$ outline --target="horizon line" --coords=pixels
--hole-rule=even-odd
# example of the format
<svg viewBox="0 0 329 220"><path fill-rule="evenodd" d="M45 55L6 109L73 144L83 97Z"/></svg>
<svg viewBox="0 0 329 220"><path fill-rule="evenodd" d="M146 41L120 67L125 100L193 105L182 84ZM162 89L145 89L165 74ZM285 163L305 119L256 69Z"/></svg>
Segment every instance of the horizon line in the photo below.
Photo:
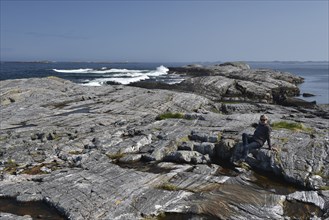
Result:
<svg viewBox="0 0 329 220"><path fill-rule="evenodd" d="M0 62L7 62L28 63L215 63L236 62L283 62L281 63L287 62L285 63L294 62L298 62L302 63L311 62L329 62L329 60L278 60L239 60L223 61L217 60L219 61L64 61L44 60L31 60L27 61L19 60L0 60Z"/></svg>

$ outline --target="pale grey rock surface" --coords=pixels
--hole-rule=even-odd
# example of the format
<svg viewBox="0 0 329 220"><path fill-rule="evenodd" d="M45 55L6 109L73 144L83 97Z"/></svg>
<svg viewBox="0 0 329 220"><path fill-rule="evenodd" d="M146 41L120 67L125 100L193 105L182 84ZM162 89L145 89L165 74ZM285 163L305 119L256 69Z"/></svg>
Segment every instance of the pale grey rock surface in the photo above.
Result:
<svg viewBox="0 0 329 220"><path fill-rule="evenodd" d="M300 201L299 207L303 209L304 204L311 204L321 210L314 215L323 218L328 218L328 194L325 190L328 186L328 151L328 120L324 114L326 110L319 106L315 109L288 107L263 103L224 103L215 101L201 90L196 94L164 90L153 90L123 86L86 87L56 78L28 79L1 81L1 86L0 175L0 195L13 197L23 201L44 200L55 207L69 219L138 219L159 215L163 213L179 213L228 219L240 219L246 217L256 219L281 219L292 217L286 210L286 203L292 201ZM272 142L278 149L277 153L267 150L266 145L261 150L250 153L246 161L249 167L262 170L273 176L283 177L286 185L264 184L256 174L247 168L229 169L222 167L220 163L229 163L240 155L241 137L243 132L252 133L254 129L252 124L258 121L259 116L265 112L269 116L271 123L283 121L303 124L308 129L300 131L292 131L284 128L272 130ZM227 90L222 82L223 76L210 76L199 84L205 88L212 85L220 86L215 91ZM167 112L179 113L184 117L156 120L157 116ZM274 73L268 76L271 80L282 77ZM306 188L290 190L291 184ZM227 82L236 81L233 76ZM243 71L251 71L246 66ZM307 189L313 189L311 195Z"/></svg>
<svg viewBox="0 0 329 220"><path fill-rule="evenodd" d="M32 217L30 216L20 216L9 213L0 212L0 219L3 220L32 220Z"/></svg>

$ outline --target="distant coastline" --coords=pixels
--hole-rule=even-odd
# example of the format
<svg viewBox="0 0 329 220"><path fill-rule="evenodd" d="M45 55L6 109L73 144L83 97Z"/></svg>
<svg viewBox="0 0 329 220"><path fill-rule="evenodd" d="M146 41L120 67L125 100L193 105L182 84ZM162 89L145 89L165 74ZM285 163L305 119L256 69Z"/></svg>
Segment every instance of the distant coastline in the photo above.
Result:
<svg viewBox="0 0 329 220"><path fill-rule="evenodd" d="M178 83L182 81L183 77L171 74L167 74L162 71L157 71L157 68L162 66L167 67L180 67L195 64L203 66L210 66L223 63L222 61L212 62L131 62L126 61L124 62L105 61L99 62L84 62L80 61L70 62L64 61L64 62L44 60L38 61L1 61L0 81L8 79L35 78L51 76L55 76L81 84L91 84L95 83L98 85L108 81L118 81L128 83L147 80L156 82L159 81L169 83ZM252 69L270 69L278 71L289 72L304 78L305 82L298 86L301 90L301 94L306 93L316 95L311 97L299 97L308 101L315 101L320 104L325 104L329 103L328 92L328 86L329 80L328 75L329 61L245 61ZM57 72L53 70L61 70Z"/></svg>
<svg viewBox="0 0 329 220"><path fill-rule="evenodd" d="M33 61L29 61L9 60L3 60L5 61L0 61L2 63L43 63L41 64L48 63L86 63L107 64L125 64L130 63L128 64L141 63L191 63L191 64L195 63L208 64L220 63L229 62L227 61L190 61L192 62L184 61L152 61L148 62L140 61L55 61L43 60L37 61L39 60ZM276 60L274 61L242 61L240 62L251 63L277 63L290 64L311 63L328 63L329 65L329 61L280 61Z"/></svg>

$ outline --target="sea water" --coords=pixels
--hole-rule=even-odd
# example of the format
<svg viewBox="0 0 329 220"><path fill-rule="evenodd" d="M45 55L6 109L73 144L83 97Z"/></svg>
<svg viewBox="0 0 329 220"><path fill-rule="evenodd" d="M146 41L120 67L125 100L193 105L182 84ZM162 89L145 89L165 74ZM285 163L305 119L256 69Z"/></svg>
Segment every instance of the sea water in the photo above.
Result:
<svg viewBox="0 0 329 220"><path fill-rule="evenodd" d="M55 76L69 80L87 86L102 86L110 83L129 84L133 82L144 81L155 81L173 84L181 82L185 77L173 74L168 74L168 67L179 67L192 63L130 63L126 62L122 63L106 63L84 62L1 62L0 80L39 77ZM253 68L267 68L285 72L289 72L304 78L306 81L299 86L301 93L310 93L316 95L313 97L299 97L309 101L315 101L319 104L329 104L329 66L328 62L246 62ZM215 63L199 63L203 65L210 65Z"/></svg>
<svg viewBox="0 0 329 220"><path fill-rule="evenodd" d="M169 69L165 66L178 66L181 64L175 63L170 64L154 63L109 63L75 62L51 62L47 63L37 62L1 62L1 69L0 80L9 79L55 76L88 86L100 86L105 85L108 83L117 83L126 85L130 83L146 80L159 81L171 84L182 82L183 78L174 74L168 74Z"/></svg>

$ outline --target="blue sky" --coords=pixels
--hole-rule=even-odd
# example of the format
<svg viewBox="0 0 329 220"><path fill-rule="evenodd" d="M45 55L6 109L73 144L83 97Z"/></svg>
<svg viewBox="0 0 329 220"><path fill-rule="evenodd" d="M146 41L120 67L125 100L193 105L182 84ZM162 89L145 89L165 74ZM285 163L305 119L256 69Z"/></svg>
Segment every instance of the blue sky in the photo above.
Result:
<svg viewBox="0 0 329 220"><path fill-rule="evenodd" d="M283 60L311 61L328 60L328 15L329 5L328 0L316 1L265 1L155 1L91 1L61 1L1 0L1 60L18 60L22 61L41 60L64 61L96 61L179 62L208 61L264 61Z"/></svg>

